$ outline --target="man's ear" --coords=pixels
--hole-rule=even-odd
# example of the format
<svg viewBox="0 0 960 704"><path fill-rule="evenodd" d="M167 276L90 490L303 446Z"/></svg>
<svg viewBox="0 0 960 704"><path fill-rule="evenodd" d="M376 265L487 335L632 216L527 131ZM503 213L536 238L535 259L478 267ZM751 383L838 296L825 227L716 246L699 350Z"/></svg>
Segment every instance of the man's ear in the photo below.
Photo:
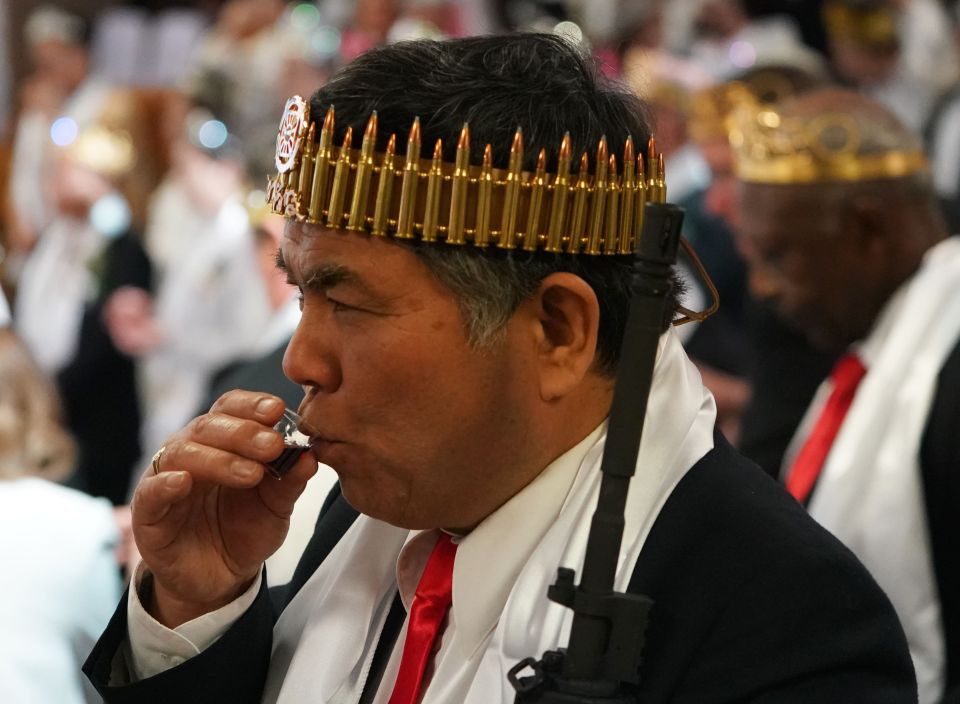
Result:
<svg viewBox="0 0 960 704"><path fill-rule="evenodd" d="M592 288L580 277L570 273L558 272L544 278L534 295L528 300L534 319L538 376L541 398L546 401L553 401L570 393L582 382L594 364L597 346L600 313L598 299Z"/></svg>

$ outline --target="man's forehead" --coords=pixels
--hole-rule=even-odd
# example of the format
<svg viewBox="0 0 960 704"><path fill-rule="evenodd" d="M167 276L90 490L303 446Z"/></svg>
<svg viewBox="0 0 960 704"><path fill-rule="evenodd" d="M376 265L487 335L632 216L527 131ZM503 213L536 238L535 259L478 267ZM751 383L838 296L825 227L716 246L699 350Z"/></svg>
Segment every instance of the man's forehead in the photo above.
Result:
<svg viewBox="0 0 960 704"><path fill-rule="evenodd" d="M806 217L812 215L808 206L818 202L817 197L809 197L798 187L746 182L740 182L738 186L740 207L744 216L752 219L779 220L789 215L793 217Z"/></svg>
<svg viewBox="0 0 960 704"><path fill-rule="evenodd" d="M390 239L373 237L366 234L332 229L288 219L277 255L277 266L298 280L315 279L331 285L335 283L349 283L373 290L382 282L402 279L409 282L418 272L409 263L420 261L411 250Z"/></svg>

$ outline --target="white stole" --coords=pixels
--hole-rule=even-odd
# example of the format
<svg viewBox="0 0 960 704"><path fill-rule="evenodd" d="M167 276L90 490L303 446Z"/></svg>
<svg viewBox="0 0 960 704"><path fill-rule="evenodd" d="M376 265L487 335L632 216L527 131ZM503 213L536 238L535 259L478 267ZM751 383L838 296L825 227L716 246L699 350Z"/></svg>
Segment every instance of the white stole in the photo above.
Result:
<svg viewBox="0 0 960 704"><path fill-rule="evenodd" d="M810 514L855 553L889 596L904 627L918 680L921 704L938 701L943 688L945 657L939 598L932 563L919 462L920 443L941 367L960 336L960 240L954 236L929 250L918 273L907 283L896 306L883 313L877 325L878 348L828 456L809 506ZM797 436L791 446L797 447L804 438Z"/></svg>
<svg viewBox="0 0 960 704"><path fill-rule="evenodd" d="M286 704L306 702L354 704L362 693L379 636L396 589L395 574L397 557L409 532L361 515L283 612L275 627L273 652L263 702ZM581 464L559 516L536 547L510 590L499 623L476 656L465 663L446 662L437 669L422 704L454 701L451 694L462 697L464 678L469 678L464 704L512 703L514 695L505 674L519 660L566 644L573 612L546 599L546 588L555 581L557 566L580 569L601 476L599 469L606 433L602 433ZM645 539L664 503L685 473L712 448L716 406L672 330L662 336L634 480L628 491L625 528L614 588L625 591Z"/></svg>

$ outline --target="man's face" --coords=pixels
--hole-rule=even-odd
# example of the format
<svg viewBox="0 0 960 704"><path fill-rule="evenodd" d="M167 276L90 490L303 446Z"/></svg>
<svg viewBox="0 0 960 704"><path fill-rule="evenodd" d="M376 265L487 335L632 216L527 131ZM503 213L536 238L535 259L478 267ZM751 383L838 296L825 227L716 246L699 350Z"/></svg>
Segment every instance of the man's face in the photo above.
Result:
<svg viewBox="0 0 960 704"><path fill-rule="evenodd" d="M711 181L704 198L705 208L713 215L722 219L732 228L738 227L739 214L736 197L736 182L733 163L733 152L725 136L702 139L698 146L711 172Z"/></svg>
<svg viewBox="0 0 960 704"><path fill-rule="evenodd" d="M515 318L508 323L503 341L479 348L470 345L455 296L434 277L411 249L361 234L334 232L315 226L288 223L280 252L290 280L302 290L302 318L284 358L284 372L307 392L299 412L323 439L313 448L316 458L337 470L345 498L362 513L405 527L470 528L521 488L526 481L516 469L529 459L531 405L537 397L533 345L527 344L527 330Z"/></svg>
<svg viewBox="0 0 960 704"><path fill-rule="evenodd" d="M742 252L749 264L751 289L755 297L768 300L785 320L807 336L813 344L826 350L839 351L866 334L882 301L882 286L878 273L864 262L855 233L845 231L844 220L838 209L818 203L816 198L801 187L741 184L739 189L740 221L738 232Z"/></svg>
<svg viewBox="0 0 960 704"><path fill-rule="evenodd" d="M67 95L71 92L81 83L87 72L88 57L85 48L54 40L47 40L34 45L30 49L32 63L37 74L52 82Z"/></svg>

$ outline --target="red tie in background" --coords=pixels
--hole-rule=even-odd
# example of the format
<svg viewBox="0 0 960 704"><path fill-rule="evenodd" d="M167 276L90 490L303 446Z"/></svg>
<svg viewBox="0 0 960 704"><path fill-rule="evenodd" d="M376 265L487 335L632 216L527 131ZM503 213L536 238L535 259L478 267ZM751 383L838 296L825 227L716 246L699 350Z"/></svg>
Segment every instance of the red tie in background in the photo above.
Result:
<svg viewBox="0 0 960 704"><path fill-rule="evenodd" d="M806 502L814 486L845 416L852 402L858 385L866 373L866 369L858 357L853 353L842 356L836 363L831 373L833 388L823 409L812 431L797 455L787 475L786 488L799 501Z"/></svg>
<svg viewBox="0 0 960 704"><path fill-rule="evenodd" d="M417 704L424 673L443 623L452 601L452 578L456 546L448 535L442 532L429 557L417 587L410 611L406 637L399 670L389 704Z"/></svg>

